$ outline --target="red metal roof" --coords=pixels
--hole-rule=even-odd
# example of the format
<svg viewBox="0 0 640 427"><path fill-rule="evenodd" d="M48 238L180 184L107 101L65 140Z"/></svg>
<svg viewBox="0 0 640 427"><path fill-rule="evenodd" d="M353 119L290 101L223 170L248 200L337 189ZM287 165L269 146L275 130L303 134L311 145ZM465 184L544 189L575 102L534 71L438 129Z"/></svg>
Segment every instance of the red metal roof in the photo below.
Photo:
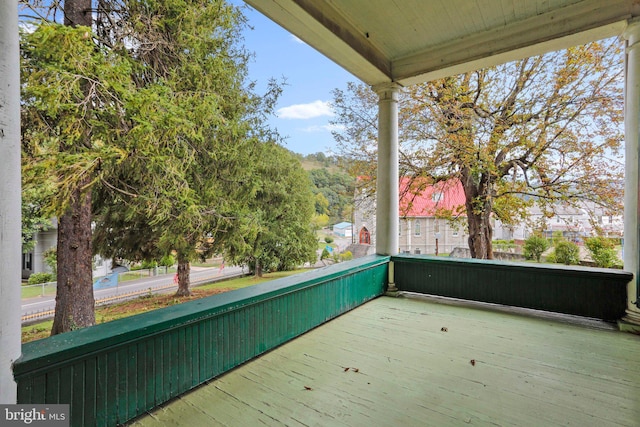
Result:
<svg viewBox="0 0 640 427"><path fill-rule="evenodd" d="M462 185L459 180L451 180L430 184L425 180L405 178L401 180L399 189L400 195L400 217L423 217L436 216L437 213L443 214L464 215L465 209L465 195Z"/></svg>

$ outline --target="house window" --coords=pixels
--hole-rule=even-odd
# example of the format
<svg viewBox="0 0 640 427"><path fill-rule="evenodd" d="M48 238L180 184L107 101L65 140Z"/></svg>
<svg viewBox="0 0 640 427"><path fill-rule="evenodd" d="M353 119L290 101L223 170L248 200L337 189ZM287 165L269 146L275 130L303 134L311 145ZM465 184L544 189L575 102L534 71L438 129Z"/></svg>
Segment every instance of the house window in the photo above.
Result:
<svg viewBox="0 0 640 427"><path fill-rule="evenodd" d="M456 228L456 230L453 230L452 235L453 237L457 237L459 236L459 232Z"/></svg>
<svg viewBox="0 0 640 427"><path fill-rule="evenodd" d="M437 203L438 202L442 200L443 194L442 192L434 192L431 197L432 201Z"/></svg>
<svg viewBox="0 0 640 427"><path fill-rule="evenodd" d="M29 253L23 253L22 256L22 269L25 270L32 270L32 263L33 255L30 251Z"/></svg>
<svg viewBox="0 0 640 427"><path fill-rule="evenodd" d="M434 233L438 233L440 232L439 221L437 220L435 220L434 225Z"/></svg>
<svg viewBox="0 0 640 427"><path fill-rule="evenodd" d="M401 236L402 234L402 227L400 223L399 222L398 231L398 235Z"/></svg>
<svg viewBox="0 0 640 427"><path fill-rule="evenodd" d="M418 248L415 249L415 254L420 254L421 252L422 251Z"/></svg>
<svg viewBox="0 0 640 427"><path fill-rule="evenodd" d="M416 236L420 236L421 234L421 225L419 220L416 220L415 225L415 229L414 233Z"/></svg>

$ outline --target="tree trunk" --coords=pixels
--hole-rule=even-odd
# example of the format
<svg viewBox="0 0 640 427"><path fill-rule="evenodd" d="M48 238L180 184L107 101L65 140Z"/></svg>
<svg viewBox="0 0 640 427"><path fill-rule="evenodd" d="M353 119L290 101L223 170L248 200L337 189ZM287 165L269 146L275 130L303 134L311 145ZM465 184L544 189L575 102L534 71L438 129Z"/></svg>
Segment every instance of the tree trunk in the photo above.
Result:
<svg viewBox="0 0 640 427"><path fill-rule="evenodd" d="M493 259L492 240L492 227L490 222L492 209L492 199L490 195L491 189L490 185L484 177L480 177L480 182L476 185L471 178L463 178L462 182L465 194L465 202L469 232L468 243L472 258L483 259Z"/></svg>
<svg viewBox="0 0 640 427"><path fill-rule="evenodd" d="M479 215L474 214L467 210L468 214L467 214L469 233L468 242L471 255L472 258L483 259L493 259L492 240L492 227L490 221L490 210L488 214L483 212Z"/></svg>
<svg viewBox="0 0 640 427"><path fill-rule="evenodd" d="M95 324L94 299L92 277L91 218L91 193L83 194L77 188L69 210L59 218L57 244L57 285L55 314L51 334L53 335L88 326Z"/></svg>
<svg viewBox="0 0 640 427"><path fill-rule="evenodd" d="M178 268L177 272L178 276L178 289L175 295L180 297L187 296L191 296L190 285L190 264L188 260L179 255L178 256Z"/></svg>
<svg viewBox="0 0 640 427"><path fill-rule="evenodd" d="M85 182L79 184L73 194L69 209L59 218L58 229L57 254L57 286L55 315L51 333L52 335L95 324L95 304L93 292L92 273L91 218L91 196L90 191L83 195L80 189L84 186ZM64 25L74 26L81 25L90 27L92 23L91 8L91 0L66 0L64 4ZM60 148L73 151L74 147L67 148ZM88 132L85 139L90 140L90 136Z"/></svg>
<svg viewBox="0 0 640 427"><path fill-rule="evenodd" d="M262 265L259 259L256 259L255 266L255 277L261 277L263 276L263 272Z"/></svg>

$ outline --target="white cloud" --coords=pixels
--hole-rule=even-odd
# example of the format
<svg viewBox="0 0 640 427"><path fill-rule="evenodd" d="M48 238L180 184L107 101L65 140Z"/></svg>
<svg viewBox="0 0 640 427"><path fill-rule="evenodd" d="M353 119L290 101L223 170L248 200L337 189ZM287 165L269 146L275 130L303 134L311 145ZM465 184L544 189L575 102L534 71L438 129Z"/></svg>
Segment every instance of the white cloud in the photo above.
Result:
<svg viewBox="0 0 640 427"><path fill-rule="evenodd" d="M278 109L276 113L279 118L288 119L307 119L324 116L335 116L329 102L317 100L307 104L296 104Z"/></svg>
<svg viewBox="0 0 640 427"><path fill-rule="evenodd" d="M344 130L344 126L342 125L336 125L328 124L326 125L315 125L300 129L301 131L306 132L312 133L319 132L326 132L339 131Z"/></svg>

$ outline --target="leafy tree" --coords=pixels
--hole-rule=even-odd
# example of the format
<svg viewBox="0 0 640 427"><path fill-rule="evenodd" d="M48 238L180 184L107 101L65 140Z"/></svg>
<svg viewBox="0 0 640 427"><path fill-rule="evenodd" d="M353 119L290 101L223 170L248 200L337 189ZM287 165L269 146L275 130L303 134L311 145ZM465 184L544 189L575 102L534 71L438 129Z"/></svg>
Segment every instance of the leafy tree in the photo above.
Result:
<svg viewBox="0 0 640 427"><path fill-rule="evenodd" d="M165 256L161 258L161 259L158 263L159 266L170 267L172 267L176 262L175 258L171 255L165 255Z"/></svg>
<svg viewBox="0 0 640 427"><path fill-rule="evenodd" d="M57 275L57 249L54 247L52 247L48 249L43 253L45 263L51 270L54 275Z"/></svg>
<svg viewBox="0 0 640 427"><path fill-rule="evenodd" d="M338 222L350 219L351 207L353 201L354 189L354 181L348 174L341 172L331 172L327 169L314 169L308 172L314 185L314 193L316 196L316 212L319 214L327 214L330 218L330 222Z"/></svg>
<svg viewBox="0 0 640 427"><path fill-rule="evenodd" d="M190 261L224 250L226 240L235 238L229 231L240 229L233 223L239 221L256 187L252 181L254 160L261 141L274 137L264 125L264 114L271 112L280 89L275 83L263 98L253 94L245 81L248 55L237 43L243 18L237 9L221 1L192 0L172 1L165 0L152 3L127 2L126 22L133 27L117 34L121 41L138 40L127 53L135 65L133 76L139 87L136 103L130 106L132 153L114 169L112 185L104 185L95 193L99 204L96 210L96 242L100 251L121 250L123 256L144 259L156 259L171 253L176 253L179 282L177 296L189 295Z"/></svg>
<svg viewBox="0 0 640 427"><path fill-rule="evenodd" d="M580 258L579 247L575 243L565 240L557 243L552 254L551 253L550 259L557 263L568 265L576 265L580 263Z"/></svg>
<svg viewBox="0 0 640 427"><path fill-rule="evenodd" d="M301 166L298 160L285 149L275 144L268 144L261 147L262 151L251 160L257 165L255 176L251 179L257 186L254 194L248 201L248 208L238 224L242 231L229 233L235 238L229 240L225 258L237 264L247 264L258 278L266 270L289 270L306 262L314 263L316 259L316 236L310 224L313 213L313 197L308 176Z"/></svg>
<svg viewBox="0 0 640 427"><path fill-rule="evenodd" d="M316 213L320 215L324 215L328 213L329 203L329 202L324 195L320 192L319 192L315 194L315 209Z"/></svg>
<svg viewBox="0 0 640 427"><path fill-rule="evenodd" d="M22 62L22 117L23 171L25 193L42 191L44 216L58 216L57 279L56 310L52 335L95 323L92 281L91 219L91 186L98 182L101 168L118 155L117 131L123 115L122 102L130 88L127 78L129 74L128 64L94 45L89 27L41 24L32 33L23 33L21 42ZM84 12L91 2L72 0L64 3L65 23L91 26L91 14Z"/></svg>
<svg viewBox="0 0 640 427"><path fill-rule="evenodd" d="M314 230L317 230L327 226L329 223L329 219L328 215L324 214L317 214L317 213L313 215L312 220L312 226Z"/></svg>
<svg viewBox="0 0 640 427"><path fill-rule="evenodd" d="M618 258L616 248L614 242L610 239L599 236L595 237L585 239L585 244L590 253L592 259L598 267L609 268L616 266L620 262Z"/></svg>
<svg viewBox="0 0 640 427"><path fill-rule="evenodd" d="M37 243L34 239L35 234L42 231L47 231L51 225L50 217L44 214L37 188L29 187L31 188L23 188L22 195L22 207L21 211L22 215L22 249L24 253L32 251Z"/></svg>
<svg viewBox="0 0 640 427"><path fill-rule="evenodd" d="M320 260L324 262L324 260L330 258L331 256L331 255L326 247L324 247L321 253Z"/></svg>
<svg viewBox="0 0 640 427"><path fill-rule="evenodd" d="M534 234L527 238L524 244L524 255L526 259L534 259L538 262L541 262L541 257L544 252L549 248L549 240L538 234Z"/></svg>
<svg viewBox="0 0 640 427"><path fill-rule="evenodd" d="M267 131L262 124L270 102L254 96L245 80L248 54L237 44L243 19L238 10L221 1L189 0L162 0L154 2L127 0L99 0L95 16L89 0L68 0L62 5L65 23L88 26L66 29L54 24L43 25L23 37L23 141L27 186L43 184L54 188L47 201L50 211L59 217L58 260L58 305L52 334L94 323L91 271L91 239L92 201L97 226L119 226L112 236L103 237L105 252L133 250L140 259L154 259L175 251L178 258L179 294L189 294L189 260L213 250L225 240L223 230L239 211L237 204L253 191L250 184L251 165L246 162L257 140ZM33 3L41 15L55 20L62 3ZM276 84L267 98L273 100L280 91ZM95 33L91 33L92 16L96 17Z"/></svg>
<svg viewBox="0 0 640 427"><path fill-rule="evenodd" d="M413 86L400 91L399 106L400 170L402 176L434 182L458 179L464 188L469 247L473 258L492 258L492 216L509 225L522 221L531 205L537 202L546 214L559 202L576 206L586 200L620 210L623 165L618 161L622 138L623 68L619 41L611 39ZM376 177L377 96L365 85L349 84L347 91L334 90L335 126L334 136L344 157L348 159L353 176ZM368 193L374 192L375 179L361 181L369 184Z"/></svg>

